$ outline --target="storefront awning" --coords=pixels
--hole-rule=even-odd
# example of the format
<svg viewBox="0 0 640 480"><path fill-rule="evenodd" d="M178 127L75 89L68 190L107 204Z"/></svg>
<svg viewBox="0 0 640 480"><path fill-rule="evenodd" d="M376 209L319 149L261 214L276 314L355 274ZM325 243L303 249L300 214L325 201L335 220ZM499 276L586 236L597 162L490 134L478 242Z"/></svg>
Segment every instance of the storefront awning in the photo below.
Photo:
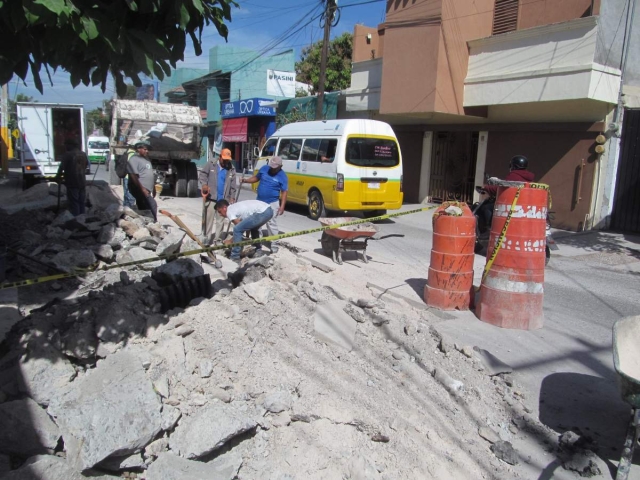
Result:
<svg viewBox="0 0 640 480"><path fill-rule="evenodd" d="M240 118L235 118L223 119L223 136L222 140L225 142L247 142L248 118L246 117L242 117Z"/></svg>

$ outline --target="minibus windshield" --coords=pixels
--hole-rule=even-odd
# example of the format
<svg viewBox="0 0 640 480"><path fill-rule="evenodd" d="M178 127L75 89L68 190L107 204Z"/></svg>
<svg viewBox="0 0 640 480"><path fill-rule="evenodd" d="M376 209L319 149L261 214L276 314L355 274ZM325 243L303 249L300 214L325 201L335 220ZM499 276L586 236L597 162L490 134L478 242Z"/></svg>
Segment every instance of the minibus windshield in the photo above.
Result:
<svg viewBox="0 0 640 480"><path fill-rule="evenodd" d="M108 142L100 141L90 141L88 144L88 148L93 149L107 149L109 148L109 144Z"/></svg>
<svg viewBox="0 0 640 480"><path fill-rule="evenodd" d="M397 143L393 139L388 139L364 137L351 137L347 140L346 149L346 161L350 164L362 167L396 167L399 163L399 155Z"/></svg>

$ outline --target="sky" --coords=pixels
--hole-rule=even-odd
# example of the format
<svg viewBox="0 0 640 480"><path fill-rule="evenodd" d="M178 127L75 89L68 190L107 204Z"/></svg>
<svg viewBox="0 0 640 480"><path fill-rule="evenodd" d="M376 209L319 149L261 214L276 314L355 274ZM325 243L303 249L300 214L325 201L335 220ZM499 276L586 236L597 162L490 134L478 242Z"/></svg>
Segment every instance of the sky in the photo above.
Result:
<svg viewBox="0 0 640 480"><path fill-rule="evenodd" d="M318 19L312 20L315 15L322 10L323 3L319 0L236 0L240 7L232 7L232 21L228 23L229 30L228 45L250 48L260 52L271 46L267 54L273 54L294 48L298 59L302 48L321 39L323 33ZM103 100L112 98L114 93L113 83L107 82L107 90L103 93L99 87L86 87L81 85L73 89L69 81L69 75L62 71L58 71L52 76L53 86L46 80L46 73L41 71L44 87L43 96L36 90L28 74L26 84L16 77L9 83L9 95L12 100L19 93L30 96L41 102L83 104L86 110L91 110L102 106ZM356 24L375 26L384 21L386 0L337 0L341 11L339 22L331 32L331 39L346 32L353 33L353 29ZM208 68L208 52L211 47L224 44L224 39L220 37L213 25L203 31L203 54L197 57L188 39L184 62L178 62L178 67Z"/></svg>

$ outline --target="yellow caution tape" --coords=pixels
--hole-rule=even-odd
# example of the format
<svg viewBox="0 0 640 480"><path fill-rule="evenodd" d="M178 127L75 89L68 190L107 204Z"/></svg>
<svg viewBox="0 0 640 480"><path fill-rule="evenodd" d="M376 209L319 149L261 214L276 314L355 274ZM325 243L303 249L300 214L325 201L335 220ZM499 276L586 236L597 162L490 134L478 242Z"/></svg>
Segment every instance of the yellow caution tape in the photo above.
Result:
<svg viewBox="0 0 640 480"><path fill-rule="evenodd" d="M240 246L240 247L257 243L277 241L281 239L304 235L327 230L336 229L346 226L372 222L431 210L436 208L440 205L436 205L427 207L373 217L365 219L361 219L304 230L265 237L253 240L248 240L227 245L222 245L214 246L167 255L160 255L140 260L117 264L107 265L97 268L86 268L82 269L78 268L71 273L63 273L31 279L8 283L4 283L0 285L0 290L40 284L46 282L68 278L72 278L99 271L106 271L114 269L150 263L161 260L173 260L179 258Z"/></svg>
<svg viewBox="0 0 640 480"><path fill-rule="evenodd" d="M519 198L522 186L518 186L516 192L502 230L498 238L494 249L490 257L487 261L483 274L482 279L484 281L494 262L500 250L506 236L506 233Z"/></svg>

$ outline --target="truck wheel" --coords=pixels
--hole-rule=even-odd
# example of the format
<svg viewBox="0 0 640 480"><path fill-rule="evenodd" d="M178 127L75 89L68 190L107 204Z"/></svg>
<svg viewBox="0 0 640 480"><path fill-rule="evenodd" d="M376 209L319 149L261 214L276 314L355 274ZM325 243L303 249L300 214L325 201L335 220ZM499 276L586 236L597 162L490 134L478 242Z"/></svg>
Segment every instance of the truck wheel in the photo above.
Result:
<svg viewBox="0 0 640 480"><path fill-rule="evenodd" d="M187 176L187 197L193 198L198 196L198 175L197 168L195 164L191 162L186 164Z"/></svg>
<svg viewBox="0 0 640 480"><path fill-rule="evenodd" d="M176 163L176 178L175 189L174 193L176 197L187 197L187 171L185 163Z"/></svg>
<svg viewBox="0 0 640 480"><path fill-rule="evenodd" d="M325 215L325 209L323 200L322 196L320 192L313 190L309 195L308 211L310 219L316 220Z"/></svg>

